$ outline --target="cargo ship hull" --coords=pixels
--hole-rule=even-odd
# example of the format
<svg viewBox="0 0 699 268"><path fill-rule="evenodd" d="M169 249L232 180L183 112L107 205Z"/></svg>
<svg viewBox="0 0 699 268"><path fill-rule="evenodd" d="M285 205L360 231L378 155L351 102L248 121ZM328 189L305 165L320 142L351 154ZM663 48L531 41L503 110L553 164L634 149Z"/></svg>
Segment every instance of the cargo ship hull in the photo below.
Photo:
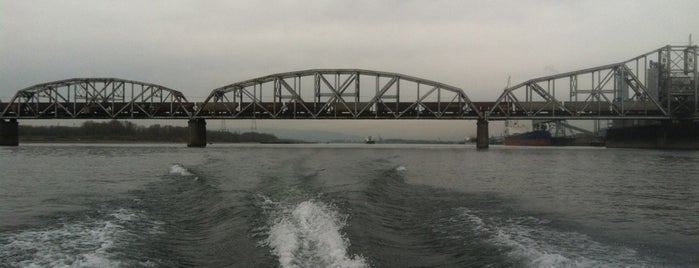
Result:
<svg viewBox="0 0 699 268"><path fill-rule="evenodd" d="M551 135L548 131L542 130L533 131L505 137L504 142L505 145L520 146L548 146L552 145Z"/></svg>
<svg viewBox="0 0 699 268"><path fill-rule="evenodd" d="M613 128L608 130L605 145L609 148L634 148L657 149L676 149L699 150L699 122L663 122L662 124L654 125Z"/></svg>

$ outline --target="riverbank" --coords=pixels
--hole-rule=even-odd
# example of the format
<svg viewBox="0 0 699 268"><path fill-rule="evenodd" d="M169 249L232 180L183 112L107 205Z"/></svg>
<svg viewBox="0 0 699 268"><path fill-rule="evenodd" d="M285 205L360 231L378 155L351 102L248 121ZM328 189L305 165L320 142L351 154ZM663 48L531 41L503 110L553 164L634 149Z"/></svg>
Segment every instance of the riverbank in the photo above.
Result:
<svg viewBox="0 0 699 268"><path fill-rule="evenodd" d="M75 142L80 143L186 143L189 136L189 128L165 125L139 126L127 121L118 121L114 120L102 123L90 121L84 122L80 127L56 126L33 126L19 125L19 142L65 143ZM222 131L206 131L207 141L211 143L247 143L278 142L285 141L271 134L252 132L237 133Z"/></svg>

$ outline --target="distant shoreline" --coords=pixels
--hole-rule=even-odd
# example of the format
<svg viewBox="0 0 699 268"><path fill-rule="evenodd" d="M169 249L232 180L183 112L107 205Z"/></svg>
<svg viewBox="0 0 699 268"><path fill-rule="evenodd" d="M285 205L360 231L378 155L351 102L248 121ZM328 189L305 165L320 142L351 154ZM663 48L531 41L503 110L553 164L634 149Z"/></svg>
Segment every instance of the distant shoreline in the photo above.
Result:
<svg viewBox="0 0 699 268"><path fill-rule="evenodd" d="M179 140L177 141L151 140L131 140L109 139L47 139L21 138L20 143L27 144L186 144L186 141ZM222 141L210 142L207 144L365 144L362 142L318 142L294 141L278 140L280 141L256 141L234 142L228 142ZM452 142L413 142L410 141L406 142L391 142L377 143L377 145L398 144L423 144L427 145L432 144L464 144L464 143ZM465 143L468 144L473 144L471 143Z"/></svg>
<svg viewBox="0 0 699 268"><path fill-rule="evenodd" d="M189 129L184 127L153 125L146 127L136 125L132 122L112 120L108 122L97 122L89 121L85 122L79 127L45 126L19 126L19 136L20 142L41 143L186 143L189 136ZM253 132L235 133L219 131L206 131L206 140L210 143L253 143L286 141L271 134Z"/></svg>
<svg viewBox="0 0 699 268"><path fill-rule="evenodd" d="M61 139L57 140L45 139L20 139L20 143L25 143L48 144L52 143L63 144L98 144L102 143L107 144L186 144L186 141L174 141L152 140L134 140L94 139ZM228 142L221 141L217 142L209 142L209 144L312 144L316 142L297 142L293 141L265 142L253 142L249 141L245 142Z"/></svg>

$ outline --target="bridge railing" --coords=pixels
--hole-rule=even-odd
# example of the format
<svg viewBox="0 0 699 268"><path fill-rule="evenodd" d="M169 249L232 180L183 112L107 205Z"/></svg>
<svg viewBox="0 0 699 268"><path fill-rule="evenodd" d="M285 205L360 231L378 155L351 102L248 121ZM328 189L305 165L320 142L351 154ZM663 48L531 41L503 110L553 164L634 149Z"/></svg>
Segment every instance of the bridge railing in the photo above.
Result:
<svg viewBox="0 0 699 268"><path fill-rule="evenodd" d="M697 46L666 46L623 62L532 79L505 89L497 100L489 110L489 117L494 118L528 117L537 118L635 118L665 118L677 116L696 116L698 112L697 99Z"/></svg>
<svg viewBox="0 0 699 268"><path fill-rule="evenodd" d="M213 90L205 102L195 107L195 117L220 118L244 118L277 119L291 118L306 119L366 119L477 118L482 115L461 89L433 81L400 74L354 69L317 69L269 75L232 84Z"/></svg>
<svg viewBox="0 0 699 268"><path fill-rule="evenodd" d="M92 119L99 118L182 118L192 117L192 106L181 92L165 87L153 84L113 78L76 78L35 85L18 91L9 103L0 103L0 118L60 118L67 119L88 118Z"/></svg>

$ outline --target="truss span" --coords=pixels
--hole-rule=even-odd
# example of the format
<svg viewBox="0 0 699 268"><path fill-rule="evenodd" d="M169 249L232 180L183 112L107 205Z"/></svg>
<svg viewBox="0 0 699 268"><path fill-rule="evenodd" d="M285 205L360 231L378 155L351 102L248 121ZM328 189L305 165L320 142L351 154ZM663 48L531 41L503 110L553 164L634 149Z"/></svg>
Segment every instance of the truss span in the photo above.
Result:
<svg viewBox="0 0 699 268"><path fill-rule="evenodd" d="M501 96L490 107L488 114L490 119L526 118L539 119L647 119L690 118L699 119L697 57L697 46L666 46L622 62L570 72L532 79L505 89Z"/></svg>
<svg viewBox="0 0 699 268"><path fill-rule="evenodd" d="M460 88L403 74L356 69L312 69L264 76L227 85L213 90L204 102L195 106L195 117L205 118L276 119L452 119L479 118L483 115Z"/></svg>
<svg viewBox="0 0 699 268"><path fill-rule="evenodd" d="M140 119L155 118L187 118L191 116L191 105L181 92L162 86L154 84L115 78L76 78L39 84L18 91L9 103L0 103L0 118L41 118L74 119L82 118L91 119L110 118L114 119L123 118L136 118Z"/></svg>

